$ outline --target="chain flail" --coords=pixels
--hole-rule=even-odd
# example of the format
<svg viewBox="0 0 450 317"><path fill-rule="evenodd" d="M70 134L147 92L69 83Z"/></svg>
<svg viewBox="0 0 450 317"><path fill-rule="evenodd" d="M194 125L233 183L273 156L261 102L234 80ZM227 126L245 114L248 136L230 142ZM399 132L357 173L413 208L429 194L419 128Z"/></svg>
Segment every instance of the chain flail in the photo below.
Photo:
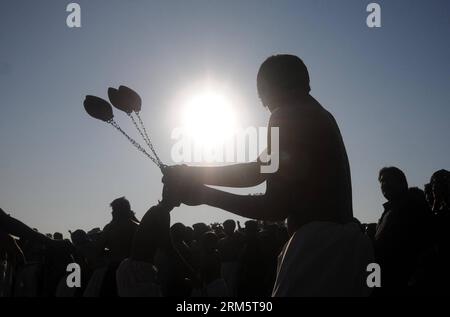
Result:
<svg viewBox="0 0 450 317"><path fill-rule="evenodd" d="M146 130L144 123L139 114L139 112L135 112L136 115L139 121L143 131L145 135L145 137L144 137L141 132L141 135L144 139L150 148L159 164L159 166L164 166L159 157L154 149L152 142L151 142ZM139 127L138 130L140 131ZM133 120L134 122L134 119Z"/></svg>
<svg viewBox="0 0 450 317"><path fill-rule="evenodd" d="M149 154L139 143L132 138L124 131L123 132L122 128L112 119L107 122L110 124L125 136L129 141L129 142L150 159L162 170L163 169L163 165L156 159Z"/></svg>

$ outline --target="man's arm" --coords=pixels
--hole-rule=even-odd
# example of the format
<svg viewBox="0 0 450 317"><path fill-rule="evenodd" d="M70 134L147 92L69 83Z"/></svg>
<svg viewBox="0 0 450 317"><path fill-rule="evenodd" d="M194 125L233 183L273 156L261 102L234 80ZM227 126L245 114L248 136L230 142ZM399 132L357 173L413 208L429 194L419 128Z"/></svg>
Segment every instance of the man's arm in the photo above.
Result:
<svg viewBox="0 0 450 317"><path fill-rule="evenodd" d="M13 261L20 263L25 263L25 258L23 252L17 244L14 238L7 234L1 231L0 232L0 253L6 252L8 255L8 259L11 255L12 262Z"/></svg>
<svg viewBox="0 0 450 317"><path fill-rule="evenodd" d="M165 202L164 200L157 205L150 208L141 220L139 227L135 235L131 252L131 258L134 260L141 261L153 264L155 255L158 249L160 249L169 257L173 259L186 269L192 279L196 278L195 272L192 268L176 249L173 245L170 234L170 211L174 208L174 204Z"/></svg>
<svg viewBox="0 0 450 317"><path fill-rule="evenodd" d="M263 195L238 195L218 190L202 185L193 185L189 188L173 188L172 190L178 193L182 202L188 205L198 205L205 204L222 209L237 215L247 218L270 221L280 221L285 219L288 215L288 210L283 207L282 203L287 197L281 192L272 191Z"/></svg>
<svg viewBox="0 0 450 317"><path fill-rule="evenodd" d="M154 257L157 249L167 245L168 235L169 235L170 217L169 213L172 208L168 208L165 204L158 204L158 205L151 207L146 213L142 219L138 228L135 234L131 251L131 258L135 260L151 263L154 263Z"/></svg>
<svg viewBox="0 0 450 317"><path fill-rule="evenodd" d="M298 188L307 188L310 177L309 167L313 161L310 144L319 141L310 134L311 129L310 125L314 124L314 120L305 119L306 124L299 124L298 119L288 113L279 112L271 117L269 127L279 127L279 169L271 174L261 174L259 168L252 171L267 178L267 185L266 194L259 196L245 196L232 194L201 185L201 182L196 183L192 181L182 184L166 182L167 186L180 197L180 201L188 205L194 205L205 204L222 209L241 216L249 218L270 221L280 221L286 219L294 205L293 198L301 202L303 198Z"/></svg>
<svg viewBox="0 0 450 317"><path fill-rule="evenodd" d="M0 230L14 236L19 237L23 239L41 243L48 243L53 241L41 233L35 231L20 221L8 215L0 208Z"/></svg>
<svg viewBox="0 0 450 317"><path fill-rule="evenodd" d="M176 166L168 167L165 176L165 180L172 178L180 177L188 179L193 182L209 185L231 187L253 187L265 181L265 174L261 173L260 168L261 164L258 160L257 162L245 163L223 166L204 167L180 165Z"/></svg>

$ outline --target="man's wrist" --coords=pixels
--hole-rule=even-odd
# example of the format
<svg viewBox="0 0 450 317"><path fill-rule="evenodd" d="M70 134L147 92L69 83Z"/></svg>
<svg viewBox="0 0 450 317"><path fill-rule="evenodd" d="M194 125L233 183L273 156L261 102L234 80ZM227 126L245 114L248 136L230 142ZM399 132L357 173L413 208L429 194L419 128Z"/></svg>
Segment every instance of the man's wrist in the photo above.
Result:
<svg viewBox="0 0 450 317"><path fill-rule="evenodd" d="M164 211L170 212L175 206L174 204L167 202L169 201L162 200L160 202L159 200L157 207Z"/></svg>

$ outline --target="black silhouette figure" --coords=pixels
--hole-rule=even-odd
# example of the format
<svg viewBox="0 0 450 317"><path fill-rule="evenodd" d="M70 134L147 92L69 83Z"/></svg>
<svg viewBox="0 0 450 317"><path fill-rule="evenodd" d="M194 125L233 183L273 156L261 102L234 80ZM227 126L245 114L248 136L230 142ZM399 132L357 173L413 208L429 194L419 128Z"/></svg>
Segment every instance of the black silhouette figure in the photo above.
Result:
<svg viewBox="0 0 450 317"><path fill-rule="evenodd" d="M417 262L424 249L428 246L429 242L426 240L429 236L426 231L430 224L430 211L423 192L416 188L408 188L408 183L405 174L399 169L395 167L385 167L379 171L379 180L382 192L387 201L384 205L384 210L378 224L374 242L376 258L377 263L380 265L383 276L382 282L383 287L380 293L384 295L388 295L405 294L408 290L408 286L415 271ZM418 232L425 233L423 237Z"/></svg>
<svg viewBox="0 0 450 317"><path fill-rule="evenodd" d="M257 78L258 93L264 106L272 112L268 128L279 127L279 168L274 174L261 174L262 159L255 162L222 167L199 167L177 166L167 168L163 179L168 189L178 196L179 200L188 205L208 204L247 218L271 221L281 221L287 219L291 239L289 245L284 249L273 294L277 296L350 294L355 295L368 294L362 277L357 283L346 275L363 274L372 251L369 242L353 222L350 169L345 147L338 126L332 115L327 111L311 96L308 70L300 58L290 55L277 55L269 58L261 65ZM258 196L240 196L204 186L203 184L233 187L243 187L254 186L265 181L267 185L266 194ZM320 268L310 264L300 255L304 248L313 248L318 252L307 260L329 258L336 262L333 268ZM320 275L323 284L307 290L304 282ZM269 150L273 150L270 143L271 138L269 133ZM358 254L357 248L365 250ZM321 234L321 239L313 237ZM353 268L349 268L351 261Z"/></svg>

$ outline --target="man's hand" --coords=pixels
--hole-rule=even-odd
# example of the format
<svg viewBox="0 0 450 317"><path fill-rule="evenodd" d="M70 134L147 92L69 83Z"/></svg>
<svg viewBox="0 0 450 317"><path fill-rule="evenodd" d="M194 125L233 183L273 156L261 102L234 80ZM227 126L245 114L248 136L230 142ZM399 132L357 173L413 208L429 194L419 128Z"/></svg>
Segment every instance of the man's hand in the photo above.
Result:
<svg viewBox="0 0 450 317"><path fill-rule="evenodd" d="M163 201L167 201L169 204L173 204L175 206L179 206L181 202L187 205L192 206L200 205L204 203L205 187L206 186L184 179L182 181L176 182L169 181L164 184L163 195Z"/></svg>
<svg viewBox="0 0 450 317"><path fill-rule="evenodd" d="M190 172L190 168L186 165L182 164L184 165L180 165L166 166L163 171L163 176L162 181L164 184L169 183L180 183L184 182L188 179L192 179L194 175Z"/></svg>

